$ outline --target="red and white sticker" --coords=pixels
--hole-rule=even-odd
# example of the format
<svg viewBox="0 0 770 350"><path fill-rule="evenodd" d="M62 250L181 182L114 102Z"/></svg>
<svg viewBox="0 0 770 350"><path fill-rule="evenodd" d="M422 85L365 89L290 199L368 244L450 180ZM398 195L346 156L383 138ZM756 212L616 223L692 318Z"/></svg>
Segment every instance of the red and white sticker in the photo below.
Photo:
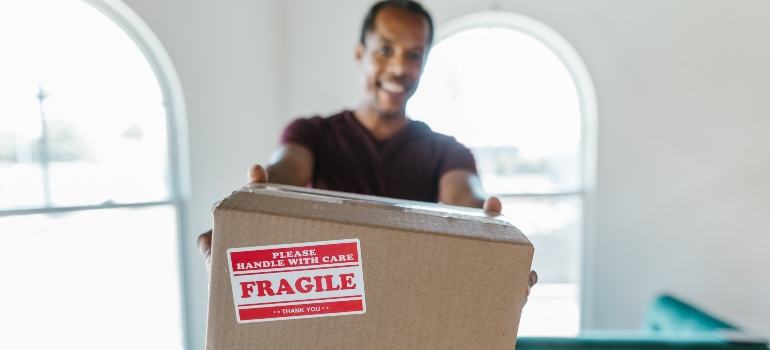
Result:
<svg viewBox="0 0 770 350"><path fill-rule="evenodd" d="M227 249L237 321L243 323L356 314L363 314L366 310L360 248L360 241L355 239L242 248Z"/></svg>

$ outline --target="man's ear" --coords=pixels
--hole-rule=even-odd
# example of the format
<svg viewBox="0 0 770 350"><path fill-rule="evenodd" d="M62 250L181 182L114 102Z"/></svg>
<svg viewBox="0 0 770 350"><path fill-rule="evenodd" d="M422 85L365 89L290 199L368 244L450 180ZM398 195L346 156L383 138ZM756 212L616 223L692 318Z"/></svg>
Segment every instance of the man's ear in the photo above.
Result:
<svg viewBox="0 0 770 350"><path fill-rule="evenodd" d="M360 66L364 52L365 49L363 44L359 43L356 45L355 52L355 60L358 66L359 65Z"/></svg>

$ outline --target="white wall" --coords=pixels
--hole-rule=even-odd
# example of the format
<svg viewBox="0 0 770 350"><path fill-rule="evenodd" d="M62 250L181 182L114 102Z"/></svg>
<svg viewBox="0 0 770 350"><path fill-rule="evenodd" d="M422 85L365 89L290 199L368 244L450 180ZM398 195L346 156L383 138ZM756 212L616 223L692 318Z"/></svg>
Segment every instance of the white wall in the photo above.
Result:
<svg viewBox="0 0 770 350"><path fill-rule="evenodd" d="M454 1L424 0L425 5L434 15L437 25L462 15L495 8L534 17L562 34L582 56L595 82L599 105L599 131L597 209L593 274L589 288L594 290L588 324L596 328L638 328L648 302L659 292L671 291L727 319L770 336L770 232L770 92L770 2L763 0L726 1L708 0L624 0ZM124 0L150 25L167 49L178 70L187 97L190 131L193 196L186 253L190 316L195 348L200 348L205 312L205 272L194 248L194 237L210 224L209 205L242 183L246 166L256 161L264 161L282 126L291 118L353 107L360 95L352 53L360 23L370 2L349 0L234 1Z"/></svg>

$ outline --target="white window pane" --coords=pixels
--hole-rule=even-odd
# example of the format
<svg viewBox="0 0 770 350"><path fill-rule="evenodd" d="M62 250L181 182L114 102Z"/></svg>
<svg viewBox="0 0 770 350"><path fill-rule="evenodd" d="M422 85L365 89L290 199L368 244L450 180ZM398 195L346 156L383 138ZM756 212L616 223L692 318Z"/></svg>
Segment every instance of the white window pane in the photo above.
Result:
<svg viewBox="0 0 770 350"><path fill-rule="evenodd" d="M3 286L0 290L0 323L3 330L0 349L145 349L182 349L182 339L175 211L172 205L134 209L115 209L0 217L0 238L4 248L0 258Z"/></svg>
<svg viewBox="0 0 770 350"><path fill-rule="evenodd" d="M530 239L536 249L533 261L533 269L537 271L540 277L540 282L547 283L579 283L581 255L582 209L582 198L576 194L566 196L530 197L502 197L503 214Z"/></svg>
<svg viewBox="0 0 770 350"><path fill-rule="evenodd" d="M563 63L549 48L529 35L507 28L476 28L460 32L438 42L430 53L418 89L407 105L409 117L424 121L436 131L456 137L460 142L473 149L478 159L480 175L484 178L485 186L490 193L554 193L580 190L579 164L581 128L579 99L573 80Z"/></svg>
<svg viewBox="0 0 770 350"><path fill-rule="evenodd" d="M0 4L0 51L14 53L0 58L0 100L9 102L0 104L0 162L0 167L11 168L13 164L42 163L43 183L35 186L45 189L45 206L65 206L162 201L170 198L166 114L160 87L152 69L142 52L124 31L108 17L85 2L74 0L12 0ZM8 175L0 178L2 188L31 186L31 180L19 182L14 176ZM0 205L6 208L24 208L30 205L22 199L5 197Z"/></svg>
<svg viewBox="0 0 770 350"><path fill-rule="evenodd" d="M541 157L528 157L515 147L478 147L471 149L476 160L478 172L484 186L485 191L491 195L519 194L536 193L536 194L570 192L579 190L579 158L575 155L568 155Z"/></svg>
<svg viewBox="0 0 770 350"><path fill-rule="evenodd" d="M42 170L36 156L41 130L41 123L39 102L35 96L39 88L33 78L35 74L33 67L29 64L31 48L34 44L30 38L18 34L26 29L30 24L23 24L21 19L30 19L34 14L33 9L22 5L21 1L0 2L0 58L0 210L22 208L39 207L45 204Z"/></svg>
<svg viewBox="0 0 770 350"><path fill-rule="evenodd" d="M39 163L27 162L2 162L0 165L0 209L31 208L41 207L45 205L45 199L43 185L43 173Z"/></svg>
<svg viewBox="0 0 770 350"><path fill-rule="evenodd" d="M522 312L518 336L578 336L580 329L580 290L578 284L570 283L538 283L532 290L528 301Z"/></svg>

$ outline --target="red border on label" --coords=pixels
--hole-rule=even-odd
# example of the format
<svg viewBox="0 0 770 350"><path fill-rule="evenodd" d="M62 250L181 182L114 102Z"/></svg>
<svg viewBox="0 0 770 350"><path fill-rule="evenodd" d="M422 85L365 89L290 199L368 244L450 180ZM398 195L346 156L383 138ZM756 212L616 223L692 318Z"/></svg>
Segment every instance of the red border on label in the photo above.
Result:
<svg viewBox="0 0 770 350"><path fill-rule="evenodd" d="M356 239L252 247L232 248L227 250L236 316L238 323L281 320L342 315L361 314L366 312L363 272L360 254L360 241Z"/></svg>
<svg viewBox="0 0 770 350"><path fill-rule="evenodd" d="M293 305L272 306L246 309L240 309L239 313L241 321L269 319L315 315L332 314L336 314L363 310L363 301L359 299L357 300L336 301L308 304L310 303L301 303Z"/></svg>

